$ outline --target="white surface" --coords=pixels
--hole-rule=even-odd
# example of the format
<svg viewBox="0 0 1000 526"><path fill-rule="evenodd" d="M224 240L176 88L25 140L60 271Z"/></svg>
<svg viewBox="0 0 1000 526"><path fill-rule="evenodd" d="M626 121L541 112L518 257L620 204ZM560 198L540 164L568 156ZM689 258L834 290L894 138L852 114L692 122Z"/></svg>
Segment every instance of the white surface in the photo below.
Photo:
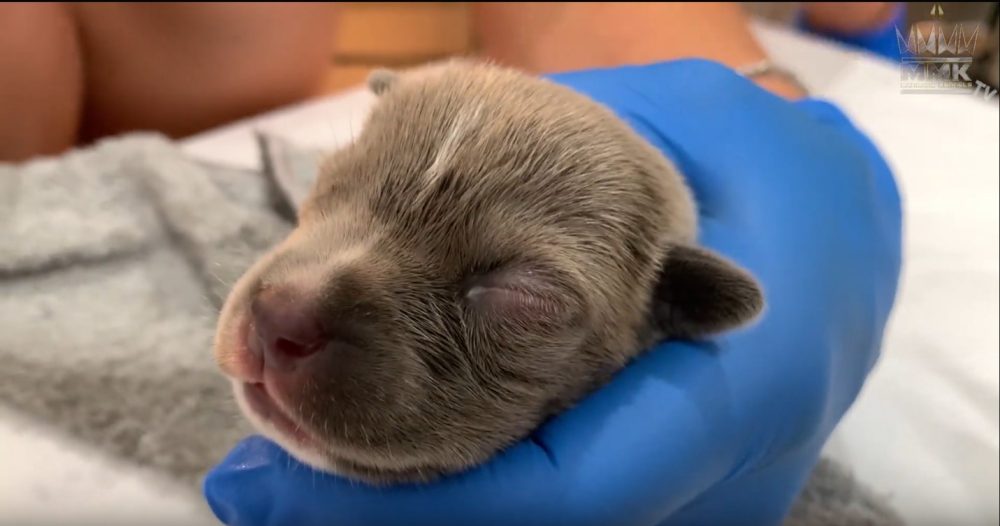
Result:
<svg viewBox="0 0 1000 526"><path fill-rule="evenodd" d="M70 441L20 416L0 408L0 525L7 526L34 524L110 525L114 524L151 525L162 524L207 525L215 523L208 506L191 497L190 492L136 469L124 466L94 450Z"/></svg>
<svg viewBox="0 0 1000 526"><path fill-rule="evenodd" d="M859 400L833 438L827 451L849 462L862 478L889 494L913 525L934 524L986 525L998 523L998 308L998 180L1000 147L998 106L958 95L902 95L899 90L899 74L892 64L854 54L798 35L762 27L758 34L772 55L799 74L813 93L836 102L876 141L895 170L904 195L906 208L905 265L898 305L885 342L884 357ZM86 516L96 518L109 511L144 510L147 517L192 517L178 523L193 524L204 511L201 505L169 497L158 481L100 458L70 442L0 413L0 524L10 516L6 510L31 510L35 520ZM305 147L333 147L347 142L358 129L372 97L361 90L257 118L187 140L186 150L207 160L245 167L259 166L252 130L269 130Z"/></svg>

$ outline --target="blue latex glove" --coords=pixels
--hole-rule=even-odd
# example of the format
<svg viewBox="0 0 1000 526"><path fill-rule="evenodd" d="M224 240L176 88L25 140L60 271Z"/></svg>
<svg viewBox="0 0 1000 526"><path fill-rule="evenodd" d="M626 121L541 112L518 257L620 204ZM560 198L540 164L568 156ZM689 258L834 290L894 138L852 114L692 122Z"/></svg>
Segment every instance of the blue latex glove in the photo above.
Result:
<svg viewBox="0 0 1000 526"><path fill-rule="evenodd" d="M429 485L376 489L310 470L264 439L254 437L241 443L207 478L204 491L217 517L231 525L451 525L502 524L534 525L775 524L782 519L836 423L855 398L875 360L894 297L900 265L900 203L890 171L875 149L834 106L816 101L788 102L771 95L724 67L704 61L687 61L560 75L553 78L606 104L676 161L693 186L701 208L702 242L748 267L763 283L769 307L759 325L709 343L668 342L633 362L608 385L483 466Z"/></svg>

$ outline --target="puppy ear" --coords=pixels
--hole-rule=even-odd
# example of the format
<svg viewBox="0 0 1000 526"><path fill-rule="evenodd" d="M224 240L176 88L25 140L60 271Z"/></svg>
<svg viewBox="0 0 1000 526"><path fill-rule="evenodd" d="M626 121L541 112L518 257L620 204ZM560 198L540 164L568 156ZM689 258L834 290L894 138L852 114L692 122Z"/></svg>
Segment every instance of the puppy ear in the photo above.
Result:
<svg viewBox="0 0 1000 526"><path fill-rule="evenodd" d="M398 74L394 71L382 68L379 68L372 71L369 75L367 82L370 90L376 95L381 95L387 91L398 79Z"/></svg>
<svg viewBox="0 0 1000 526"><path fill-rule="evenodd" d="M738 327L754 319L762 310L764 303L761 287L749 273L723 258L703 248L683 245L672 245L666 255L654 293L652 308L653 325L663 337L696 338Z"/></svg>

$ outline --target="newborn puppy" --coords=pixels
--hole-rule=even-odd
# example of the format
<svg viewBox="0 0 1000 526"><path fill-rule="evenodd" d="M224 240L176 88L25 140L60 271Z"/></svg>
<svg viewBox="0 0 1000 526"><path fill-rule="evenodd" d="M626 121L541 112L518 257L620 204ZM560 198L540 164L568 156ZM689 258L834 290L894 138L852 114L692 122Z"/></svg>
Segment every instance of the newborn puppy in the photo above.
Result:
<svg viewBox="0 0 1000 526"><path fill-rule="evenodd" d="M752 277L726 260L696 245L696 210L689 190L669 162L608 110L565 87L495 66L451 60L400 74L377 72L369 83L380 99L356 141L329 157L301 210L296 230L241 278L224 306L214 347L218 364L232 378L238 402L249 419L265 434L314 467L374 483L427 480L483 462L607 380L637 354L662 338L705 336L749 322L762 308L762 294Z"/></svg>

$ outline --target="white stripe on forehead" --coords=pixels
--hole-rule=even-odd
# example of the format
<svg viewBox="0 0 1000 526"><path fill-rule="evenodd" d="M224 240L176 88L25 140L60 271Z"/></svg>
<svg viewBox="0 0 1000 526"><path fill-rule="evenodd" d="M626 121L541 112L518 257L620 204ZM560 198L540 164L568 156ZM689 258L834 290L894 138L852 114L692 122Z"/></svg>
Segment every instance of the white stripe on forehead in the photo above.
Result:
<svg viewBox="0 0 1000 526"><path fill-rule="evenodd" d="M437 151L432 164L425 173L425 179L429 186L433 185L440 176L445 173L453 160L459 146L466 133L478 123L482 112L482 106L478 104L473 107L461 109L453 121L450 130Z"/></svg>

